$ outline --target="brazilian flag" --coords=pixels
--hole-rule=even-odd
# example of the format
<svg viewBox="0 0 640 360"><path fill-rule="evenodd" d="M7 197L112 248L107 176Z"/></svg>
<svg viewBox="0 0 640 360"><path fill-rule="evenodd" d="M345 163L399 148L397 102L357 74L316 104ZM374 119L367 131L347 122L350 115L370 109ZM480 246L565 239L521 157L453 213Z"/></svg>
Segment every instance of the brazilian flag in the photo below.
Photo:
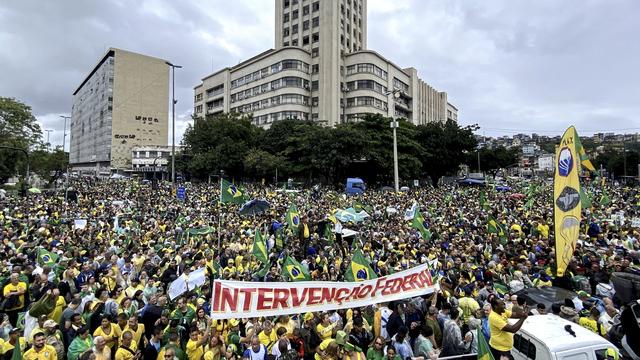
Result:
<svg viewBox="0 0 640 360"><path fill-rule="evenodd" d="M333 227L331 223L327 223L326 225L325 223L324 233L323 235L329 244L333 244L335 240L335 235L333 229Z"/></svg>
<svg viewBox="0 0 640 360"><path fill-rule="evenodd" d="M207 261L206 267L209 274L215 279L215 278L219 278L221 274L219 261L211 259Z"/></svg>
<svg viewBox="0 0 640 360"><path fill-rule="evenodd" d="M256 228L256 232L254 237L254 241L252 253L256 258L258 260L264 264L269 264L268 253L266 247L266 243L261 234L260 230Z"/></svg>
<svg viewBox="0 0 640 360"><path fill-rule="evenodd" d="M299 225L300 225L300 220L298 210L295 204L291 204L286 214L286 220L289 227L295 235L295 233L297 233Z"/></svg>
<svg viewBox="0 0 640 360"><path fill-rule="evenodd" d="M480 205L483 210L488 210L489 208L489 203L487 199L485 191L480 191L479 197L479 201Z"/></svg>
<svg viewBox="0 0 640 360"><path fill-rule="evenodd" d="M597 171L589 159L577 133L577 131L574 126L573 128L573 135L575 142L575 150L577 154L580 159L581 165L589 170L589 171L593 172Z"/></svg>
<svg viewBox="0 0 640 360"><path fill-rule="evenodd" d="M52 266L56 264L58 260L59 256L56 254L48 251L43 248L39 248L38 251L38 263L44 266Z"/></svg>
<svg viewBox="0 0 640 360"><path fill-rule="evenodd" d="M309 281L311 278L309 273L307 269L294 259L289 256L287 256L283 264L284 274L289 277L293 281Z"/></svg>
<svg viewBox="0 0 640 360"><path fill-rule="evenodd" d="M351 259L351 262L345 273L345 280L349 282L356 282L368 280L378 278L374 271L370 268L368 261L364 257L360 249L356 249Z"/></svg>
<svg viewBox="0 0 640 360"><path fill-rule="evenodd" d="M240 188L224 179L221 179L221 194L220 201L223 203L236 203L240 204L246 202L247 198L244 193Z"/></svg>
<svg viewBox="0 0 640 360"><path fill-rule="evenodd" d="M278 251L284 248L284 241L285 243L284 236L285 236L282 229L278 229L276 232L275 237L275 247Z"/></svg>
<svg viewBox="0 0 640 360"><path fill-rule="evenodd" d="M267 263L263 265L263 266L259 271L255 273L255 276L261 279L265 277L268 273L270 269L271 265L270 263Z"/></svg>
<svg viewBox="0 0 640 360"><path fill-rule="evenodd" d="M478 340L477 351L477 359L480 360L494 360L494 359L493 355L485 338L481 331L481 329L477 329L477 331L475 335Z"/></svg>
<svg viewBox="0 0 640 360"><path fill-rule="evenodd" d="M507 237L506 232L506 231L503 225L499 223L496 219L490 216L489 218L488 225L488 232L498 234L499 238L503 239Z"/></svg>
<svg viewBox="0 0 640 360"><path fill-rule="evenodd" d="M416 207L412 221L412 227L418 230L421 234L424 239L428 240L430 239L432 235L430 231L424 226L424 218L420 211L418 207Z"/></svg>

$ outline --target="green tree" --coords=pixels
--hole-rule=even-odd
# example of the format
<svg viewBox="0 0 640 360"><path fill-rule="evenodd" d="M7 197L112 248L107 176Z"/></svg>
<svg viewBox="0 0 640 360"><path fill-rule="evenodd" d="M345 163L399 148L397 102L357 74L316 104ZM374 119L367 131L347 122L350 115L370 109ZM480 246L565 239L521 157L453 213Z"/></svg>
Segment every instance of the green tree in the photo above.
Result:
<svg viewBox="0 0 640 360"><path fill-rule="evenodd" d="M233 113L220 115L213 117L209 116L204 119L197 119L193 126L188 126L183 139L184 150L191 155L187 167L192 176L205 180L209 174L222 170L232 176L242 176L244 171L244 160L247 154L255 145L261 129L251 125L251 116Z"/></svg>
<svg viewBox="0 0 640 360"><path fill-rule="evenodd" d="M42 131L31 111L29 106L11 98L0 97L0 146L12 147L27 150L41 141L42 137ZM27 161L21 153L14 150L4 149L0 149L0 182L4 182L10 177L18 171L23 172L17 168L22 169L23 161Z"/></svg>
<svg viewBox="0 0 640 360"><path fill-rule="evenodd" d="M480 162L481 170L486 171L492 171L510 166L518 162L518 152L519 152L517 148L508 149L503 146L492 148L480 148ZM478 166L478 149L467 154L466 163L471 169L477 170Z"/></svg>
<svg viewBox="0 0 640 360"><path fill-rule="evenodd" d="M62 176L66 172L68 163L68 153L64 152L61 147L57 147L54 151L50 152L44 149L38 149L30 153L31 166L31 170L35 173L42 179L50 183L54 182Z"/></svg>
<svg viewBox="0 0 640 360"><path fill-rule="evenodd" d="M474 127L460 127L456 122L449 120L445 122L431 122L418 127L419 133L418 140L424 150L423 165L424 174L430 176L436 187L440 178L448 174L454 174L458 169L460 164L464 163L466 154L474 151L477 145L477 142L473 134Z"/></svg>
<svg viewBox="0 0 640 360"><path fill-rule="evenodd" d="M275 175L276 170L284 169L285 160L281 156L275 155L263 150L254 148L248 151L244 159L244 168L248 175L257 178L263 178L269 182Z"/></svg>

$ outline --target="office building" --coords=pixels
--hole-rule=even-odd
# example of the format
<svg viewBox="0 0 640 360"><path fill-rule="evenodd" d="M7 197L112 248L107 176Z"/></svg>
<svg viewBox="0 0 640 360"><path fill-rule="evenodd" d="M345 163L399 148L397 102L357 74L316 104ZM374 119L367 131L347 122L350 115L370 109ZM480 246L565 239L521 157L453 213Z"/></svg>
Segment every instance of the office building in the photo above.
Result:
<svg viewBox="0 0 640 360"><path fill-rule="evenodd" d="M417 125L433 121L457 120L457 108L448 102L447 93L436 90L419 77L415 68L401 68L377 52L367 49L367 0L275 0L275 47L234 66L222 69L204 78L194 89L194 114L198 117L225 112L252 113L254 124L267 127L275 121L290 118L315 121L331 126L348 121L355 121L368 113L378 113L386 116L405 118Z"/></svg>
<svg viewBox="0 0 640 360"><path fill-rule="evenodd" d="M169 69L164 60L111 47L73 93L70 135L70 163L74 171L89 173L96 175L107 175L112 172L131 168L132 147L147 145L167 145L168 129Z"/></svg>

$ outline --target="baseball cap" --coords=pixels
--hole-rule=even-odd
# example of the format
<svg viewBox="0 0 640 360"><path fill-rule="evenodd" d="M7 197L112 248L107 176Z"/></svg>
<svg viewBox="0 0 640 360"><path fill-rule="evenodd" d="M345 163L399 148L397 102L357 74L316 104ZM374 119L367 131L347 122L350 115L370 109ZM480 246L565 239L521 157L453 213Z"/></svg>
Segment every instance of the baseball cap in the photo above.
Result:
<svg viewBox="0 0 640 360"><path fill-rule="evenodd" d="M44 328L49 328L57 326L57 324L54 320L48 319L50 320L46 320L43 325Z"/></svg>

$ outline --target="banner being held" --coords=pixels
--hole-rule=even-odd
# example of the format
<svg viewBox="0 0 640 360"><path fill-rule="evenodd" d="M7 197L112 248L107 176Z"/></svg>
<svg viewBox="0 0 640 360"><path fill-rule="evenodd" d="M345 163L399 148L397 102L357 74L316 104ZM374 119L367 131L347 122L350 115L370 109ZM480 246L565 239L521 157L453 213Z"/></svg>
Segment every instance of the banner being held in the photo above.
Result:
<svg viewBox="0 0 640 360"><path fill-rule="evenodd" d="M253 317L274 316L359 307L385 302L414 297L434 292L438 288L433 283L428 264L424 264L419 266L383 277L359 282L318 282L314 281L304 282L249 282L218 280L214 280L211 315L212 319L247 318Z"/></svg>
<svg viewBox="0 0 640 360"><path fill-rule="evenodd" d="M581 211L581 202L579 178L579 174L581 159L577 152L578 142L576 129L572 126L566 130L556 151L556 160L554 182L554 219L556 247L555 248L558 278L563 276L566 269L572 258L580 231Z"/></svg>

